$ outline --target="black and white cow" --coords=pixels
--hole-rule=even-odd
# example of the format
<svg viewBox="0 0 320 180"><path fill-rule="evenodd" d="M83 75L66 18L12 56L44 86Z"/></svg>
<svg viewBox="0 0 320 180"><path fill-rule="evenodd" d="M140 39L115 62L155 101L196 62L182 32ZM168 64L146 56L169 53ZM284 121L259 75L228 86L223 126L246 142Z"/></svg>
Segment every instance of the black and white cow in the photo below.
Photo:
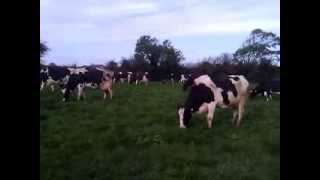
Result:
<svg viewBox="0 0 320 180"><path fill-rule="evenodd" d="M187 81L187 77L183 74L181 74L180 77L179 82L183 84Z"/></svg>
<svg viewBox="0 0 320 180"><path fill-rule="evenodd" d="M106 94L109 93L110 95L111 100L112 98L112 88L114 73L111 71L100 68L94 67L86 67L84 68L74 69L74 70L70 72L70 76L64 90L64 94L63 101L67 101L70 97L71 93L75 90L78 90L78 94L77 96L78 100L85 97L85 95L84 91L85 87L96 88L98 88L104 92L104 99L106 98Z"/></svg>
<svg viewBox="0 0 320 180"><path fill-rule="evenodd" d="M52 91L54 91L54 86L56 85L60 85L60 86L64 84L68 81L70 75L70 71L74 69L72 68L65 67L59 66L49 66L45 69L40 70L40 74L41 86L40 90L44 90L42 89L46 86L50 86Z"/></svg>
<svg viewBox="0 0 320 180"><path fill-rule="evenodd" d="M127 78L127 82L129 85L132 81L133 77L133 73L129 71L129 72L126 73Z"/></svg>
<svg viewBox="0 0 320 180"><path fill-rule="evenodd" d="M127 78L126 73L125 73L121 71L120 71L116 74L115 79L116 82L124 83Z"/></svg>
<svg viewBox="0 0 320 180"><path fill-rule="evenodd" d="M46 67L40 67L40 91L42 91L46 84L48 79L48 68Z"/></svg>
<svg viewBox="0 0 320 180"><path fill-rule="evenodd" d="M229 108L233 110L233 116L232 123L239 127L244 113L244 109L248 94L249 83L244 76L240 75L231 75L233 76L220 75L210 76L206 74L200 73L191 74L191 78L187 80L183 87L185 91L190 86L190 91L187 99L184 105L180 106L178 109L179 120L180 124L180 128L186 128L194 112L201 113L207 113L207 119L208 127L211 128L212 126L214 114L216 107L221 108Z"/></svg>
<svg viewBox="0 0 320 180"><path fill-rule="evenodd" d="M147 72L143 73L139 72L136 73L136 77L135 84L137 85L143 83L144 85L148 85L149 79L149 73Z"/></svg>
<svg viewBox="0 0 320 180"><path fill-rule="evenodd" d="M266 101L271 101L272 99L272 95L273 93L278 94L280 94L280 80L274 79L276 80L271 80L265 83L266 84L261 84L254 88L251 92L250 97L254 97L258 95L263 95L266 99Z"/></svg>

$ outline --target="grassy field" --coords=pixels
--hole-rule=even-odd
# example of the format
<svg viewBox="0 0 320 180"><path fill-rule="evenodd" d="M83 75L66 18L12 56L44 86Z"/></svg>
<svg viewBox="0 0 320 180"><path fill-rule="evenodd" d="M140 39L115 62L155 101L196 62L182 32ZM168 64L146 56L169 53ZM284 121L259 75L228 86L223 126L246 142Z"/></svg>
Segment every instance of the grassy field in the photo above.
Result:
<svg viewBox="0 0 320 180"><path fill-rule="evenodd" d="M231 126L232 111L219 109L215 115L214 128L207 129L205 115L195 115L190 122L192 126L188 129L178 129L177 104L183 102L186 95L179 86L174 87L157 83L151 83L149 87L130 85L115 85L114 90L114 99L102 101L103 93L91 90L84 101L76 102L75 99L67 103L62 102L62 96L60 90L52 93L47 89L41 93L40 100L40 179L45 180L49 179L58 180L70 179L75 180L115 179L140 180L154 179L163 180L182 180L186 179L217 180L267 180L280 179L280 97L274 97L274 101L268 103L261 97L248 101L243 125L240 129Z"/></svg>

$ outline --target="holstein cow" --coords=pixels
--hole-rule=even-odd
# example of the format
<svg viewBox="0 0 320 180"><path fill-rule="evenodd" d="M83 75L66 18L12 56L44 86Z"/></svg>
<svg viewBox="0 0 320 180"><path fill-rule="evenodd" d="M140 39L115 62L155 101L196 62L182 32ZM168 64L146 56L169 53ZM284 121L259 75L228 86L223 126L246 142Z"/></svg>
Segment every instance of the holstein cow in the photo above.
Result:
<svg viewBox="0 0 320 180"><path fill-rule="evenodd" d="M119 71L120 72L115 72L114 74L113 83L120 82L120 83L124 83L127 78L125 74L123 72Z"/></svg>
<svg viewBox="0 0 320 180"><path fill-rule="evenodd" d="M127 72L127 83L129 84L133 82L135 78L135 75L131 72Z"/></svg>
<svg viewBox="0 0 320 180"><path fill-rule="evenodd" d="M248 94L249 83L244 76L240 75L236 75L228 76L224 75L210 76L206 74L196 73L192 74L191 78L187 80L182 89L185 90L191 85L191 88L187 99L184 105L180 106L178 109L179 120L180 124L180 128L186 128L194 112L201 113L207 113L207 118L208 128L212 127L213 120L216 107L221 108L229 108L233 109L233 116L232 123L239 127L244 113L244 109Z"/></svg>
<svg viewBox="0 0 320 180"><path fill-rule="evenodd" d="M179 82L183 84L187 81L187 79L183 73L182 75L181 73Z"/></svg>
<svg viewBox="0 0 320 180"><path fill-rule="evenodd" d="M74 90L77 89L78 91L77 99L80 100L80 99L85 97L84 89L85 87L98 88L104 92L104 94L103 98L106 99L106 96L108 92L112 100L112 88L114 73L111 71L96 67L97 68L91 67L87 67L85 68L77 69L71 72L69 80L66 86L64 94L63 101L67 101Z"/></svg>
<svg viewBox="0 0 320 180"><path fill-rule="evenodd" d="M54 90L54 85L58 84L59 85L65 84L68 80L69 78L70 72L73 68L64 67L58 66L48 66L47 69L43 70L40 71L41 86L40 90L42 90L44 87L46 85L51 87L52 93Z"/></svg>
<svg viewBox="0 0 320 180"><path fill-rule="evenodd" d="M266 99L266 101L271 101L272 99L272 95L273 93L280 94L280 80L275 79L267 82L265 84L261 84L254 88L251 92L250 97L254 97L258 95L258 94L263 95Z"/></svg>
<svg viewBox="0 0 320 180"><path fill-rule="evenodd" d="M42 91L46 84L48 79L48 68L46 67L40 67L40 91Z"/></svg>
<svg viewBox="0 0 320 180"><path fill-rule="evenodd" d="M149 80L148 73L148 72L143 73L145 74L139 73L137 73L136 78L136 85L143 83L145 84L143 85L148 85Z"/></svg>

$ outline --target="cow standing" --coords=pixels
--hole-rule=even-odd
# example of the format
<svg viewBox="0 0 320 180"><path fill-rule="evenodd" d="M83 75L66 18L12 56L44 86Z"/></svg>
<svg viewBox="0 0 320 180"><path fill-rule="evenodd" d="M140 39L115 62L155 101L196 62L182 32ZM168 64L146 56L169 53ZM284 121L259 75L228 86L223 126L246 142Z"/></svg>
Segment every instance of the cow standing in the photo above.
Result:
<svg viewBox="0 0 320 180"><path fill-rule="evenodd" d="M53 93L54 89L55 84L56 85L60 85L60 86L64 84L68 81L70 75L70 71L75 69L71 68L58 66L49 66L41 71L40 72L41 87L40 89L41 91L44 87L45 86L50 86Z"/></svg>
<svg viewBox="0 0 320 180"><path fill-rule="evenodd" d="M183 84L187 81L187 79L183 73L182 75L181 73L179 82Z"/></svg>
<svg viewBox="0 0 320 180"><path fill-rule="evenodd" d="M191 86L189 94L187 99L184 105L179 107L178 110L179 120L180 124L180 128L186 128L194 112L201 113L207 113L207 118L208 128L211 128L212 126L214 114L216 107L223 108L229 108L233 109L233 117L232 122L238 127L240 126L241 122L244 112L244 107L247 99L248 93L249 83L244 76L240 75L227 76L225 75L210 76L206 74L200 73L192 74L191 78L187 80L182 89L185 90L190 86Z"/></svg>
<svg viewBox="0 0 320 180"><path fill-rule="evenodd" d="M148 85L149 80L148 76L148 72L146 72L143 74L140 72L138 72L136 76L136 83L135 81L136 85L143 83L144 85Z"/></svg>
<svg viewBox="0 0 320 180"><path fill-rule="evenodd" d="M280 94L280 80L272 80L260 85L259 85L251 91L250 97L254 97L260 94L261 95L263 95L266 99L266 101L271 101L272 99L272 94L275 93Z"/></svg>
<svg viewBox="0 0 320 180"><path fill-rule="evenodd" d="M116 73L115 76L114 81L117 82L121 82L119 83L123 84L127 78L125 74L126 73L124 73L120 71L121 72Z"/></svg>
<svg viewBox="0 0 320 180"><path fill-rule="evenodd" d="M85 93L84 91L85 87L98 88L104 92L104 97L102 98L106 99L106 94L109 93L110 95L111 100L112 98L112 88L114 73L111 71L99 68L86 67L88 68L78 69L71 72L70 77L65 89L63 101L67 101L74 90L77 89L78 91L77 99L80 100L80 99L85 97Z"/></svg>

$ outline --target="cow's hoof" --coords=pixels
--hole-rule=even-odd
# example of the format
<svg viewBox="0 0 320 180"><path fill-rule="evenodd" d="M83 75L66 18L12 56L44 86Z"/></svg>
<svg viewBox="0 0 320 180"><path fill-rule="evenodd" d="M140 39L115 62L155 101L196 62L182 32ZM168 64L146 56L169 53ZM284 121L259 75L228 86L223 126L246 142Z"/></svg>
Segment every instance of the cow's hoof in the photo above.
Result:
<svg viewBox="0 0 320 180"><path fill-rule="evenodd" d="M186 129L186 126L180 126L181 129Z"/></svg>

